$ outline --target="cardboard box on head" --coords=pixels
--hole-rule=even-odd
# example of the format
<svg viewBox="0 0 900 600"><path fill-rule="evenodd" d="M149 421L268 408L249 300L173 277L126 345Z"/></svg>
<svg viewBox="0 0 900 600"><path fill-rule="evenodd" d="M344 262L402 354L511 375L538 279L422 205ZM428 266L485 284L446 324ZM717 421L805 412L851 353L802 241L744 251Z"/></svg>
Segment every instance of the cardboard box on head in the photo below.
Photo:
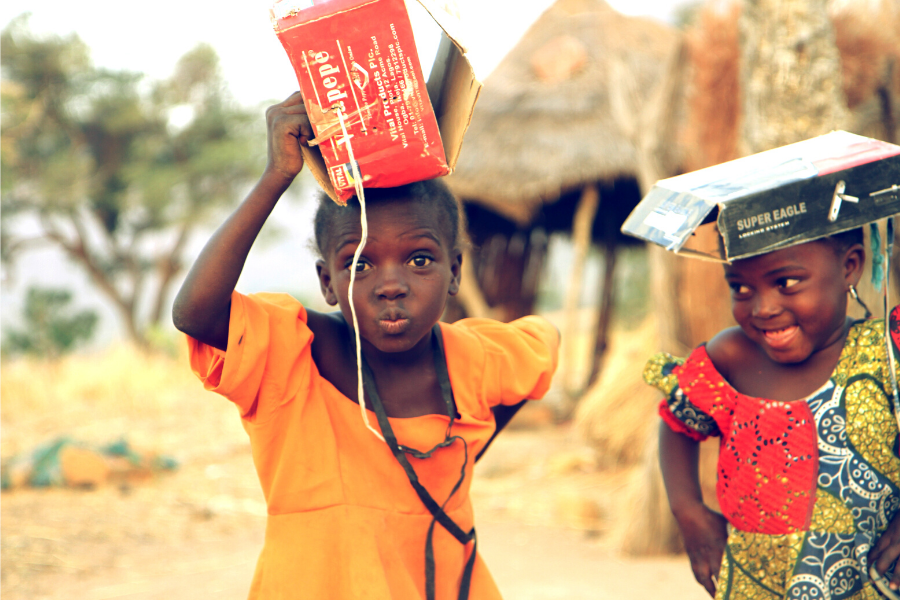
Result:
<svg viewBox="0 0 900 600"><path fill-rule="evenodd" d="M392 187L449 174L454 166L481 87L458 39L459 26L450 14L432 0L419 0L445 33L427 85L418 58L411 25L404 0L282 0L275 3L271 11L274 28L294 67L316 138L302 150L306 162L320 186L340 205L356 193L347 145L348 138L365 187Z"/></svg>
<svg viewBox="0 0 900 600"><path fill-rule="evenodd" d="M630 215L622 227L623 232L660 245L677 253L719 261L730 261L756 255L846 231L900 213L900 146L836 130L825 135L674 177L658 181ZM714 228L718 235L693 235L702 228Z"/></svg>

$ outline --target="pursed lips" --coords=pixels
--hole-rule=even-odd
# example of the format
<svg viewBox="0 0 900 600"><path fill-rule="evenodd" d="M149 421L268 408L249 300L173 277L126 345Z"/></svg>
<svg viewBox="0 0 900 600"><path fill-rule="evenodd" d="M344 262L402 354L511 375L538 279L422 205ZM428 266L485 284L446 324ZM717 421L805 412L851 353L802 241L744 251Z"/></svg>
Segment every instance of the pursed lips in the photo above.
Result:
<svg viewBox="0 0 900 600"><path fill-rule="evenodd" d="M378 318L378 323L380 327L385 333L394 335L403 333L409 327L410 319L404 311L398 310L390 310L382 313Z"/></svg>

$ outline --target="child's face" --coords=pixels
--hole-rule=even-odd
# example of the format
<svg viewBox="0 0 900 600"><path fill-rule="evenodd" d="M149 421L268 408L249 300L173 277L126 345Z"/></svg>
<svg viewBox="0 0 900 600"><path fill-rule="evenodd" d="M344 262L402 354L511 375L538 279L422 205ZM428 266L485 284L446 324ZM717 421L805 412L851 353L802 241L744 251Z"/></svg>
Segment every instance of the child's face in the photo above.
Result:
<svg viewBox="0 0 900 600"><path fill-rule="evenodd" d="M850 284L858 283L864 263L862 246L856 245L846 251L839 252L826 241L814 241L735 262L725 267L726 279L732 290L732 310L735 319L746 335L764 350L772 361L789 364L802 363L814 353L840 340L844 331L847 308L847 292Z"/></svg>
<svg viewBox="0 0 900 600"><path fill-rule="evenodd" d="M455 295L459 290L461 254L450 246L449 233L440 213L427 205L417 201L398 200L375 204L367 209L368 239L357 268L354 297L361 338L383 352L402 352L411 349L424 339L443 313L448 295ZM326 256L316 264L325 301L332 305L337 304L348 323L352 323L348 294L351 263L361 235L358 210L349 210L335 218L329 233Z"/></svg>

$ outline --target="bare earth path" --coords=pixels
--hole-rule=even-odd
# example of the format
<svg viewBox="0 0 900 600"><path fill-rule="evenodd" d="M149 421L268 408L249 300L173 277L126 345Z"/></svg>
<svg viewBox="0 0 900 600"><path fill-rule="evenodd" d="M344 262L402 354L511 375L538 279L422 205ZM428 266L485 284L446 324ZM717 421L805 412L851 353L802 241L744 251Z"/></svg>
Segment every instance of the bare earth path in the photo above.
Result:
<svg viewBox="0 0 900 600"><path fill-rule="evenodd" d="M0 531L0 591L4 600L108 600L184 600L191 599L244 600L263 539L264 509L247 447L237 435L224 444L192 450L176 472L145 481L105 486L97 490L21 489L0 496L2 527ZM623 475L597 469L588 450L566 428L549 426L505 432L479 465L471 493L476 509L480 550L507 600L610 600L671 598L701 600L707 596L693 580L685 556L632 559L616 556L607 537Z"/></svg>

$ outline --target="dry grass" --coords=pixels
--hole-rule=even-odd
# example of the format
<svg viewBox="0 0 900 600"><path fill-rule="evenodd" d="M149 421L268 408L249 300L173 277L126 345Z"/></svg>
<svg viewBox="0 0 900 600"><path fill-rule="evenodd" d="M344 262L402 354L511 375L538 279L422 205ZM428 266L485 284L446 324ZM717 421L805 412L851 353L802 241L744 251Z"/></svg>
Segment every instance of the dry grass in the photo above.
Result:
<svg viewBox="0 0 900 600"><path fill-rule="evenodd" d="M226 401L204 390L190 370L185 356L174 357L158 354L145 354L125 345L119 345L98 354L68 356L56 362L20 359L3 362L0 384L3 458L27 450L58 435L65 435L91 443L106 443L123 436L138 447L187 458L188 454L230 444L246 444L246 438L234 411Z"/></svg>
<svg viewBox="0 0 900 600"><path fill-rule="evenodd" d="M595 447L605 463L623 466L635 464L640 461L647 440L657 423L656 407L662 395L657 390L645 384L642 378L642 372L647 359L658 351L659 341L655 319L649 318L637 329L632 331L620 330L613 332L601 375L581 398L576 413L576 422L579 432Z"/></svg>

